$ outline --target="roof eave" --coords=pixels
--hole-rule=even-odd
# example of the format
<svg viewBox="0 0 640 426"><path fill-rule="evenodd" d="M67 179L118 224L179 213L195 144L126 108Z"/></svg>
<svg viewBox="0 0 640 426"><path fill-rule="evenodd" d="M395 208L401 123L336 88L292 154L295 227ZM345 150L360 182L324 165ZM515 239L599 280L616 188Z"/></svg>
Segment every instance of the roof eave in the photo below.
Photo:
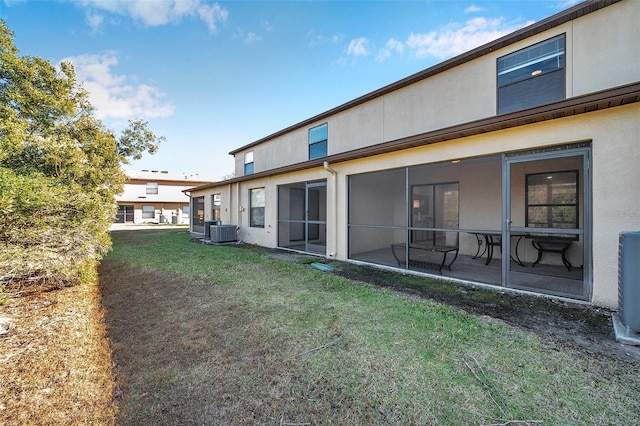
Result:
<svg viewBox="0 0 640 426"><path fill-rule="evenodd" d="M203 185L188 189L182 192L189 192L218 187L244 181L258 179L322 166L325 160L331 163L343 162L375 155L468 137L477 135L581 114L626 105L640 101L640 81L626 85L575 97L552 103L519 111L485 118L461 124L426 132L342 153L332 155L319 159L302 162L215 183Z"/></svg>

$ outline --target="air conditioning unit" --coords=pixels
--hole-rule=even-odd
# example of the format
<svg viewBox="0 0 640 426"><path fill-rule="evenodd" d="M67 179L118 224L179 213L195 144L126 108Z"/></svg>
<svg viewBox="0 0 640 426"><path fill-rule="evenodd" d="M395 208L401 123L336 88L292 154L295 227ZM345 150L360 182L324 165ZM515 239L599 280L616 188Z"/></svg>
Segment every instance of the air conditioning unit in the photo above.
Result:
<svg viewBox="0 0 640 426"><path fill-rule="evenodd" d="M233 225L210 225L210 241L215 243L230 242L237 241L237 226Z"/></svg>
<svg viewBox="0 0 640 426"><path fill-rule="evenodd" d="M616 338L620 342L629 344L640 345L640 232L620 233L619 240L618 273L618 314L614 314L613 321Z"/></svg>

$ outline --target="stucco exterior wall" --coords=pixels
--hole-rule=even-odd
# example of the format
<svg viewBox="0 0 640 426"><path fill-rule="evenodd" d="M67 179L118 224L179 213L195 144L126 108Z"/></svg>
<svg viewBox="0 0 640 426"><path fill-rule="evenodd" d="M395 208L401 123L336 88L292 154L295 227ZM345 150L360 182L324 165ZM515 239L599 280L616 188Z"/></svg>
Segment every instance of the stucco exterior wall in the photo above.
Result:
<svg viewBox="0 0 640 426"><path fill-rule="evenodd" d="M255 173L308 160L308 129L327 121L329 130L328 155L343 152L496 115L497 90L496 77L497 58L561 34L566 34L566 94L567 98L635 82L640 74L640 56L637 43L628 41L640 39L640 9L636 0L626 0L558 26L501 49L365 103L236 154L236 176L244 176L244 152L253 150Z"/></svg>
<svg viewBox="0 0 640 426"><path fill-rule="evenodd" d="M625 0L614 5L595 12L573 21L573 30L574 34L571 55L573 62L573 85L572 94L576 96L610 87L614 87L638 81L640 74L640 48L638 42L640 38L640 3L636 0Z"/></svg>

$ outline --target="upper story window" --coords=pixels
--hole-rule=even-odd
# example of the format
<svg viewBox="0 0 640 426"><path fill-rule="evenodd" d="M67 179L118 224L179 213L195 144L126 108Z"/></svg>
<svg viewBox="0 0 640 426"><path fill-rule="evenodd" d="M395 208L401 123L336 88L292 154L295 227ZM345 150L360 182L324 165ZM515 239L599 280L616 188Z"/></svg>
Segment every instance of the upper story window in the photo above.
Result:
<svg viewBox="0 0 640 426"><path fill-rule="evenodd" d="M497 60L498 114L508 113L564 99L565 95L565 35L563 34L502 57Z"/></svg>
<svg viewBox="0 0 640 426"><path fill-rule="evenodd" d="M146 185L146 194L158 194L158 183L156 182L147 182Z"/></svg>
<svg viewBox="0 0 640 426"><path fill-rule="evenodd" d="M260 227L264 228L265 224L265 206L266 202L265 198L266 194L265 192L265 188L259 188L255 189L249 189L250 207L250 227Z"/></svg>
<svg viewBox="0 0 640 426"><path fill-rule="evenodd" d="M309 160L328 156L327 155L328 126L329 124L325 123L318 126L309 129Z"/></svg>
<svg viewBox="0 0 640 426"><path fill-rule="evenodd" d="M244 154L244 175L250 175L254 173L254 160L253 151L249 151Z"/></svg>

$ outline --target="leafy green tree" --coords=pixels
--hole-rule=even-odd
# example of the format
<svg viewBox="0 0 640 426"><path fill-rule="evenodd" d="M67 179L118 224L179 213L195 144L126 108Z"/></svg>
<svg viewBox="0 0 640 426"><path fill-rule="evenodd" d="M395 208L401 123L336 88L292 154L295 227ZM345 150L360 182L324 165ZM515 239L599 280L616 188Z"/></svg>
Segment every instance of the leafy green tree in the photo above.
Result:
<svg viewBox="0 0 640 426"><path fill-rule="evenodd" d="M57 68L47 60L28 56L21 57L13 41L13 34L0 19L0 286L17 287L33 284L65 286L93 279L98 262L110 247L109 227L115 214L115 195L122 191L125 177L121 167L132 159L139 159L145 152L154 153L163 138L153 134L142 120L130 120L128 128L118 137L94 117L88 94L76 81L73 64L65 62Z"/></svg>

